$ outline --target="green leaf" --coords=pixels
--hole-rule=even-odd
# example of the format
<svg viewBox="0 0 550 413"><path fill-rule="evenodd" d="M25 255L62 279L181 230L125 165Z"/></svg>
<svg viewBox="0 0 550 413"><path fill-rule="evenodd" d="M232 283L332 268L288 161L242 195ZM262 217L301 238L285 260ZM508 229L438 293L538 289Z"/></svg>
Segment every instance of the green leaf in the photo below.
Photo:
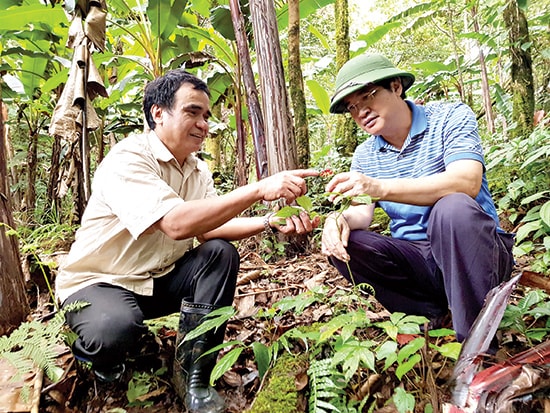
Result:
<svg viewBox="0 0 550 413"><path fill-rule="evenodd" d="M52 22L56 23L56 25L60 22L66 22L67 20L62 7L57 5L53 8L40 4L34 4L11 8L8 10L0 10L0 32L24 30L28 28L31 23L36 27L39 23L44 24L48 27L52 27Z"/></svg>
<svg viewBox="0 0 550 413"><path fill-rule="evenodd" d="M394 340L398 339L397 338L397 335L399 331L397 326L389 322L385 322L380 323L377 323L376 326L383 328L387 335Z"/></svg>
<svg viewBox="0 0 550 413"><path fill-rule="evenodd" d="M293 311L297 314L301 314L304 310L307 307L318 301L318 298L310 292L306 291L307 292L302 293L297 296L287 296L283 298L277 302L273 304L273 308L280 310L282 312Z"/></svg>
<svg viewBox="0 0 550 413"><path fill-rule="evenodd" d="M418 352L425 344L425 337L418 337L408 343L399 351L397 361L400 363L405 360L409 358L414 354Z"/></svg>
<svg viewBox="0 0 550 413"><path fill-rule="evenodd" d="M436 73L443 72L443 73L452 72L456 69L453 63L445 64L439 61L424 61L413 65L413 68L423 72L425 76L432 75Z"/></svg>
<svg viewBox="0 0 550 413"><path fill-rule="evenodd" d="M210 15L210 20L215 30L228 40L235 41L236 37L232 21L230 7L224 5L223 6L219 6L211 10Z"/></svg>
<svg viewBox="0 0 550 413"><path fill-rule="evenodd" d="M543 222L548 226L550 227L550 201L548 201L541 207L540 212L540 217Z"/></svg>
<svg viewBox="0 0 550 413"><path fill-rule="evenodd" d="M207 80L208 87L210 91L211 95L211 102L217 102L221 96L223 96L227 93L227 89L231 87L232 83L231 76L224 72L217 72L210 76Z"/></svg>
<svg viewBox="0 0 550 413"><path fill-rule="evenodd" d="M516 235L516 242L518 243L525 239L531 232L536 231L541 228L541 222L539 221L532 221L534 222L529 222L519 227L519 228Z"/></svg>
<svg viewBox="0 0 550 413"><path fill-rule="evenodd" d="M354 323L350 323L348 324L343 326L340 334L343 341L346 341L352 337L357 327Z"/></svg>
<svg viewBox="0 0 550 413"><path fill-rule="evenodd" d="M147 7L147 16L151 23L151 31L157 40L166 39L171 36L178 23L180 18L184 11L187 4L187 0L149 0Z"/></svg>
<svg viewBox="0 0 550 413"><path fill-rule="evenodd" d="M397 354L398 344L394 341L386 341L378 348L376 352L376 356L377 360L381 360Z"/></svg>
<svg viewBox="0 0 550 413"><path fill-rule="evenodd" d="M20 4L20 0L4 0L0 3L1 5L1 9L3 9L4 10L16 5Z"/></svg>
<svg viewBox="0 0 550 413"><path fill-rule="evenodd" d="M311 199L311 198L306 195L302 196L301 196L296 199L296 203L301 207L307 212L311 212L313 208L313 203Z"/></svg>
<svg viewBox="0 0 550 413"><path fill-rule="evenodd" d="M366 194L361 194L363 195L354 196L352 199L353 203L360 204L364 204L368 205L372 204L372 197Z"/></svg>
<svg viewBox="0 0 550 413"><path fill-rule="evenodd" d="M310 23L307 27L308 31L314 35L320 42L322 46L323 47L327 50L330 50L331 46L331 43L325 34L322 33L318 28L311 24Z"/></svg>
<svg viewBox="0 0 550 413"><path fill-rule="evenodd" d="M377 42L385 36L389 31L402 25L402 22L396 22L384 24L375 28L368 33L367 34L358 36L357 39L359 41L363 41L367 43L367 45L371 46ZM361 53L364 50L357 51Z"/></svg>
<svg viewBox="0 0 550 413"><path fill-rule="evenodd" d="M457 360L460 353L462 347L461 343L455 342L449 342L451 343L446 343L439 347L437 347L437 349L442 356L449 358L455 361Z"/></svg>
<svg viewBox="0 0 550 413"><path fill-rule="evenodd" d="M428 331L428 335L431 337L444 337L452 335L455 335L456 333L454 330L446 328L440 328L442 329L437 329Z"/></svg>
<svg viewBox="0 0 550 413"><path fill-rule="evenodd" d="M546 190L545 191L541 191L522 199L521 204L524 205L525 205L538 200L546 196L550 191ZM546 201L549 203L550 203L550 201Z"/></svg>
<svg viewBox="0 0 550 413"><path fill-rule="evenodd" d="M513 255L517 257L530 254L533 250L534 249L534 245L532 241L525 241L527 242L522 242L522 243L513 247Z"/></svg>
<svg viewBox="0 0 550 413"><path fill-rule="evenodd" d="M335 2L335 0L300 0L299 7L300 15L300 19L302 19L317 11L322 8ZM286 1L280 9L276 10L278 28L280 29L284 28L288 26L288 5Z"/></svg>
<svg viewBox="0 0 550 413"><path fill-rule="evenodd" d="M204 320L193 330L186 334L184 341L188 341L198 337L203 334L210 330L218 328L229 320L236 312L234 308L230 306L226 306L215 310L206 316Z"/></svg>
<svg viewBox="0 0 550 413"><path fill-rule="evenodd" d="M399 333L404 334L419 334L420 332L420 328L419 324L413 323L402 323L402 322L397 326L398 328Z"/></svg>
<svg viewBox="0 0 550 413"><path fill-rule="evenodd" d="M223 374L231 369L244 349L244 347L237 347L226 354L218 361L211 373L210 378L210 385L214 386L216 380L223 376Z"/></svg>
<svg viewBox="0 0 550 413"><path fill-rule="evenodd" d="M398 344L394 341L388 341L382 345L378 350L376 354L377 359L380 360L385 359L384 370L387 370L393 363L397 361L397 356Z"/></svg>
<svg viewBox="0 0 550 413"><path fill-rule="evenodd" d="M269 368L271 361L271 353L270 348L262 343L258 342L253 342L252 345L254 356L256 362L258 367L258 372L261 380Z"/></svg>
<svg viewBox="0 0 550 413"><path fill-rule="evenodd" d="M404 413L413 412L415 407L415 400L414 396L408 393L401 387L397 387L394 394L392 398L395 405L399 413Z"/></svg>
<svg viewBox="0 0 550 413"><path fill-rule="evenodd" d="M51 74L47 81L41 86L41 90L43 93L48 92L54 89L60 85L66 82L68 77L68 69L64 69L54 74Z"/></svg>
<svg viewBox="0 0 550 413"><path fill-rule="evenodd" d="M521 169L522 169L526 168L532 164L537 160L540 158L545 158L549 156L550 156L550 146L545 145L530 152L530 156L524 161L520 168ZM543 159L540 160L543 161Z"/></svg>
<svg viewBox="0 0 550 413"><path fill-rule="evenodd" d="M342 365L343 373L344 371L346 381L349 381L357 371L359 367L359 361L360 361L359 357L355 357L349 356L344 360L344 364Z"/></svg>
<svg viewBox="0 0 550 413"><path fill-rule="evenodd" d="M329 113L330 102L330 98L326 88L322 87L318 81L314 80L307 80L306 84L311 92L314 99L318 108L321 110L324 115L328 115Z"/></svg>
<svg viewBox="0 0 550 413"><path fill-rule="evenodd" d="M300 213L303 209L300 207L289 206L287 205L282 208L274 214L276 217L285 219L290 217L299 215Z"/></svg>
<svg viewBox="0 0 550 413"><path fill-rule="evenodd" d="M401 380L403 376L413 369L421 360L421 356L418 354L416 354L411 357L405 362L401 364L399 364L397 368L395 373L399 380Z"/></svg>
<svg viewBox="0 0 550 413"><path fill-rule="evenodd" d="M525 12L527 11L528 7L528 0L517 0L518 7Z"/></svg>
<svg viewBox="0 0 550 413"><path fill-rule="evenodd" d="M148 393L150 389L151 384L144 380L139 377L135 378L135 377L129 381L128 385L128 389L126 393L129 402L131 403L136 401L140 397Z"/></svg>
<svg viewBox="0 0 550 413"><path fill-rule="evenodd" d="M404 318L406 315L405 313L399 312L395 312L391 314L390 315L390 321L394 324L398 324L400 320Z"/></svg>
<svg viewBox="0 0 550 413"><path fill-rule="evenodd" d="M547 297L541 290L531 290L519 301L517 306L521 311L523 313L527 312L528 310L537 305Z"/></svg>
<svg viewBox="0 0 550 413"><path fill-rule="evenodd" d="M23 57L21 79L25 88L26 94L30 96L34 95L35 90L39 88L41 83L43 82L45 70L50 59L46 58L42 55L36 53L31 57Z"/></svg>

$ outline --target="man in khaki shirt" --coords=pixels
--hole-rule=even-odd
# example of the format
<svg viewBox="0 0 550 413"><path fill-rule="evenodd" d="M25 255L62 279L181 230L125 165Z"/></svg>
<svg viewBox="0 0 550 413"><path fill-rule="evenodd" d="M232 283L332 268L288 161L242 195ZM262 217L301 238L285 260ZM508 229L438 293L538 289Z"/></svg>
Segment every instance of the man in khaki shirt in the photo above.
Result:
<svg viewBox="0 0 550 413"><path fill-rule="evenodd" d="M123 375L125 354L146 330L143 320L181 311L174 367L174 385L189 412L223 412L224 401L208 383L211 370L216 361L216 353L199 358L204 352L223 342L225 327L209 332L194 340L182 341L185 333L195 328L204 316L218 307L232 305L240 257L230 241L257 234L265 229L274 228L286 234L309 232L318 225L318 220L311 220L306 213L287 219L284 225L277 224L273 216L242 218L236 216L258 201L271 201L283 198L289 203L306 193L305 177L318 175L314 170L298 170L282 172L220 196L216 195L211 174L205 163L195 156L208 134L208 120L210 116L209 91L203 81L182 70L174 70L148 84L145 89L143 109L151 132L128 137L113 147L95 173L91 197L70 252L56 279L56 293L63 306L80 300L91 304L81 310L67 314L68 324L79 337L72 347L76 358L90 362L98 379L105 381L117 380ZM195 238L201 243L194 248Z"/></svg>

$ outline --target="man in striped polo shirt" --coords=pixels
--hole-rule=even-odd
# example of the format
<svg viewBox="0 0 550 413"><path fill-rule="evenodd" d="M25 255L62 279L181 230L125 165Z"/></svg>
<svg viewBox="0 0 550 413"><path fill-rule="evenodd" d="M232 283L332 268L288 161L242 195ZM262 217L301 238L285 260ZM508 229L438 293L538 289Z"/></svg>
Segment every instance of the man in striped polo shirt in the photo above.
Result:
<svg viewBox="0 0 550 413"><path fill-rule="evenodd" d="M351 206L342 213L328 216L323 230L322 249L341 274L355 284L368 283L374 288L377 300L390 311L427 316L432 322L430 327L435 329L450 309L457 339L463 342L480 311L489 290L510 276L513 265L512 249L514 236L500 229L497 213L486 180L483 152L474 112L464 103L429 103L422 107L406 99L405 93L415 80L414 75L398 69L384 56L377 54L363 54L348 61L338 73L330 108L331 113L349 113L359 126L371 136L355 150L350 172L338 174L327 185L327 191L345 196L367 194L377 201L373 204ZM375 206L381 207L390 217L391 237L369 231ZM336 194L329 197L334 202Z"/></svg>

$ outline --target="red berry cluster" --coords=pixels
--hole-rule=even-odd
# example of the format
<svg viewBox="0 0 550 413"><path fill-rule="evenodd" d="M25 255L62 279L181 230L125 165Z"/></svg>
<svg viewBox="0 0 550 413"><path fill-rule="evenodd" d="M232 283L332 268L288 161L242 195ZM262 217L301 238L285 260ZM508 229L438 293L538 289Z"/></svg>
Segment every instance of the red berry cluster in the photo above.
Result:
<svg viewBox="0 0 550 413"><path fill-rule="evenodd" d="M322 178L329 178L333 176L334 175L334 171L332 169L328 168L323 170L322 170L319 175Z"/></svg>

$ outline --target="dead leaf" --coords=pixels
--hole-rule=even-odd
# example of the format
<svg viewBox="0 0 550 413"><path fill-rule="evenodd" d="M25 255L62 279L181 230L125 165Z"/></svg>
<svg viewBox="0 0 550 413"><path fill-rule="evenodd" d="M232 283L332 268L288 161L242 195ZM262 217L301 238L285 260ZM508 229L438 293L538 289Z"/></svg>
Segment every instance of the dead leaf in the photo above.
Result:
<svg viewBox="0 0 550 413"><path fill-rule="evenodd" d="M263 270L257 269L248 272L239 277L237 283L238 286L246 284L261 277L262 275Z"/></svg>
<svg viewBox="0 0 550 413"><path fill-rule="evenodd" d="M255 305L255 295L249 295L234 299L235 304L237 311L236 318L244 318L252 316L259 310Z"/></svg>
<svg viewBox="0 0 550 413"><path fill-rule="evenodd" d="M328 271L324 271L314 275L313 277L304 281L304 286L310 290L311 290L318 286L324 285L325 280L327 272Z"/></svg>

